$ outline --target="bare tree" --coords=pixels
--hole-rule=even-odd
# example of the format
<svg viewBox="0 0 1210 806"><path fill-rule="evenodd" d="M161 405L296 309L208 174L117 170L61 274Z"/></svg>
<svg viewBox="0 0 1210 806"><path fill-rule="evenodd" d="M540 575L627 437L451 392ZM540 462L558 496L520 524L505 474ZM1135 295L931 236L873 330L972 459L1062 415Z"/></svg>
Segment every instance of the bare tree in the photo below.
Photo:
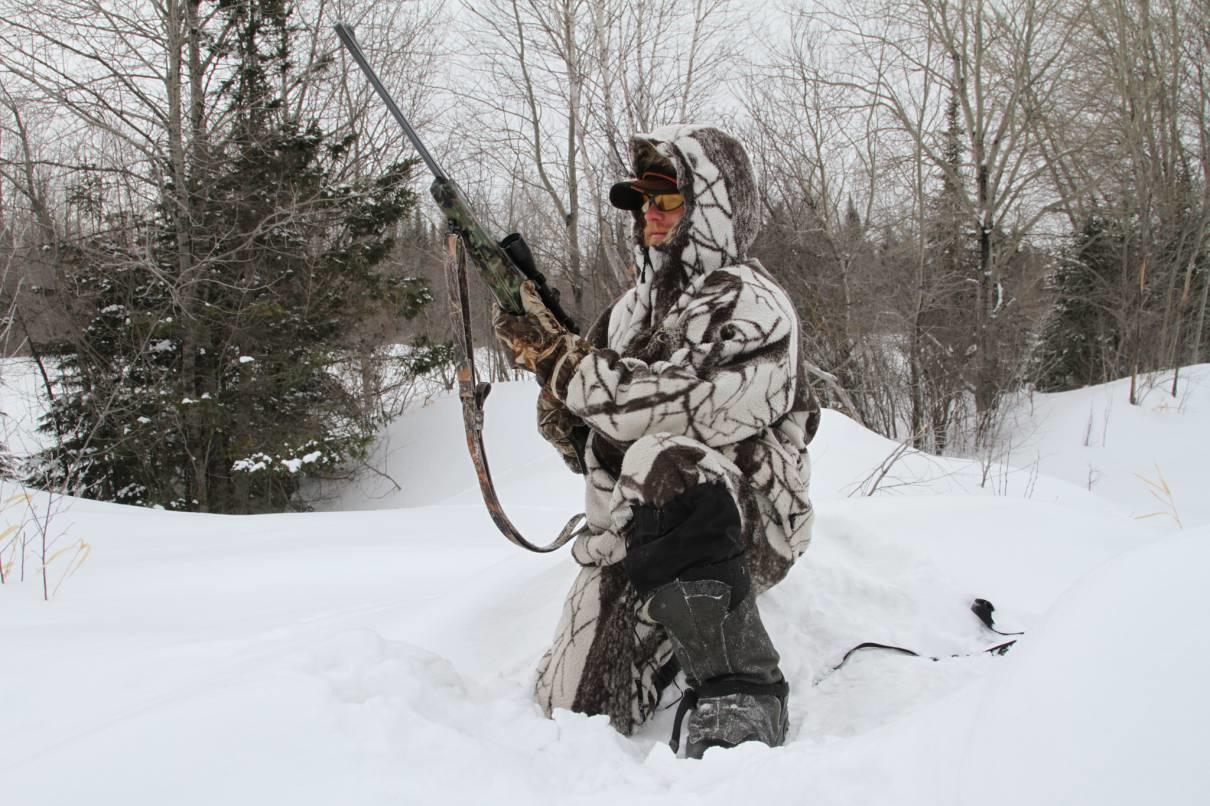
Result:
<svg viewBox="0 0 1210 806"><path fill-rule="evenodd" d="M969 338L940 345L962 365L962 381L972 392L980 435L989 428L1000 394L1021 369L1023 355L1006 352L1005 338L1015 306L1012 273L1036 228L1059 208L1044 190L1049 175L1034 135L1042 97L1061 82L1072 25L1055 0L1016 0L1007 4L967 0L868 3L848 12L804 11L796 41L815 44L790 51L782 61L810 90L801 107L841 109L882 156L877 161L858 148L849 148L861 166L855 189L878 188L879 201L871 191L865 207L888 225L905 225L918 247L911 317L912 433L921 434L927 418L936 432L946 417L925 416L923 352L937 330L924 320L939 315L951 320L969 288ZM838 206L826 179L827 161L818 146L807 159L816 173L815 192L834 210ZM969 237L973 245L973 264L941 266L937 261L958 259L957 245ZM929 300L948 285L943 314ZM935 231L945 218L948 236Z"/></svg>
<svg viewBox="0 0 1210 806"><path fill-rule="evenodd" d="M696 115L715 88L710 82L724 62L720 28L728 8L725 0L698 0L687 7L664 0L640 3L633 0L494 0L464 6L476 23L468 34L475 45L479 83L460 90L475 110L463 129L478 141L477 155L494 169L496 193L487 188L483 198L505 228L525 227L544 267L572 294L572 308L582 315L598 309L628 284L630 234L623 220L606 202L605 189L630 168L625 144L630 134Z"/></svg>
<svg viewBox="0 0 1210 806"><path fill-rule="evenodd" d="M1080 276L1080 288L1092 288L1093 318L1113 322L1110 337L1101 340L1097 375L1072 380L1098 382L1129 373L1133 379L1130 401L1138 401L1137 375L1143 370L1174 367L1174 390L1181 362L1199 360L1202 338L1196 326L1190 332L1185 320L1197 314L1206 276L1207 176L1205 160L1205 100L1203 82L1207 9L1204 0L1099 0L1071 5L1067 12L1076 35L1071 38L1067 81L1058 88L1036 132L1058 196L1078 240L1093 230L1116 256L1117 266L1073 266L1067 273Z"/></svg>

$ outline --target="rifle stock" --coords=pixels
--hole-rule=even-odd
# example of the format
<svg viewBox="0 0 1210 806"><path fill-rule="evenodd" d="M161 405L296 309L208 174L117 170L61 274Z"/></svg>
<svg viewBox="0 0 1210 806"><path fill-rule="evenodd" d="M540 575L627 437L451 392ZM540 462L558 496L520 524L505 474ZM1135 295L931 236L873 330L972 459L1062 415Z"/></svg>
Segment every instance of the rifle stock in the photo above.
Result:
<svg viewBox="0 0 1210 806"><path fill-rule="evenodd" d="M431 155L370 66L348 25L337 22L335 29L344 46L365 74L371 85L403 130L434 177L429 191L444 214L451 232L458 234L468 257L478 268L481 276L503 310L513 314L523 313L520 297L520 285L526 280L532 280L542 300L562 325L574 333L580 332L577 323L560 307L558 290L550 287L542 273L538 271L529 247L518 233L512 233L499 243L491 237L478 222L469 203L459 187L441 168Z"/></svg>

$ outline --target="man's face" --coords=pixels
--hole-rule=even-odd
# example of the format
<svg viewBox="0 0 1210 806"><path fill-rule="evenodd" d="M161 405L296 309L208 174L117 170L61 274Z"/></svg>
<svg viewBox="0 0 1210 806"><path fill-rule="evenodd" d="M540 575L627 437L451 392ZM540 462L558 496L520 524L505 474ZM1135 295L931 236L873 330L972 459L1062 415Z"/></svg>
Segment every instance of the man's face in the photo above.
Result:
<svg viewBox="0 0 1210 806"><path fill-rule="evenodd" d="M683 216L685 210L683 202L673 210L664 210L650 197L645 204L644 215L645 222L644 235L645 245L650 247L662 243ZM677 195L675 194L665 194L665 197Z"/></svg>

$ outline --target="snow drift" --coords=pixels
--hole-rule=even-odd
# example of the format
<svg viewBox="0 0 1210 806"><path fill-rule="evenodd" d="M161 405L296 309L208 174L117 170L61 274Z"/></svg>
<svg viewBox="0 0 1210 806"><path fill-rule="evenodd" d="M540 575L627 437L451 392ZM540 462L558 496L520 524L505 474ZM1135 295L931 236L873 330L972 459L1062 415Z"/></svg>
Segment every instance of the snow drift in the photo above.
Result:
<svg viewBox="0 0 1210 806"><path fill-rule="evenodd" d="M1210 700L1198 684L1210 657L1197 599L1210 545L1210 510L1197 494L1206 478L1190 448L1210 438L1210 367L1188 371L1189 394L1131 409L1119 384L1023 402L1010 453L982 462L907 454L882 475L874 497L861 496L897 446L828 411L812 453L818 521L815 542L784 583L760 601L791 684L792 723L787 747L710 751L701 762L676 759L666 745L672 711L663 711L634 738L619 737L603 719L568 713L544 720L530 700L533 667L551 636L574 568L568 556L527 556L497 536L480 504L463 447L456 399L445 399L407 416L382 435L376 473L356 485L328 489L323 513L238 518L168 513L33 495L56 540L89 544L88 562L46 603L31 573L0 588L0 792L12 804L414 803L673 803L954 804L1200 804L1210 801ZM579 483L532 431L533 387L507 383L492 394L487 443L509 512L537 539L553 534L578 506ZM1000 625L1028 633L1003 658L979 652L1002 641L967 610L975 595L994 600ZM864 640L904 645L941 660L870 651L829 672L849 648ZM1161 467L1184 533L1171 515L1140 519L1161 506L1142 479ZM1115 400L1102 443L1086 437L1089 406ZM4 525L34 526L10 487ZM1100 464L1091 491L1077 471L1089 460Z"/></svg>

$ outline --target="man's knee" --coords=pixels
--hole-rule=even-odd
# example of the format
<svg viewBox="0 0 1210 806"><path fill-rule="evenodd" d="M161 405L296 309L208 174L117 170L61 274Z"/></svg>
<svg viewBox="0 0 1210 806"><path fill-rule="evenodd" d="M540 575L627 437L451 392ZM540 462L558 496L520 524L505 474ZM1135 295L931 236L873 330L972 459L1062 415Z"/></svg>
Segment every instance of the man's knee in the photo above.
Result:
<svg viewBox="0 0 1210 806"><path fill-rule="evenodd" d="M676 581L716 580L731 587L731 602L738 602L746 596L750 586L744 555L746 547L741 514L731 493L722 480L693 485L658 505L635 504L627 535L627 553L623 561L624 570L639 594L644 597L666 584Z"/></svg>

